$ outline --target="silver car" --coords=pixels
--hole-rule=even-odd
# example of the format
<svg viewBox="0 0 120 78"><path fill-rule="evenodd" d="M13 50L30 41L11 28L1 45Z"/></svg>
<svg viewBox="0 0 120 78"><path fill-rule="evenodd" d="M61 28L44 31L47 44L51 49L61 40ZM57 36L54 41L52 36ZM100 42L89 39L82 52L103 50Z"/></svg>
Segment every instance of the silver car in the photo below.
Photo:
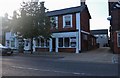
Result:
<svg viewBox="0 0 120 78"><path fill-rule="evenodd" d="M13 53L12 49L8 47L4 46L1 44L0 45L0 55L12 55Z"/></svg>

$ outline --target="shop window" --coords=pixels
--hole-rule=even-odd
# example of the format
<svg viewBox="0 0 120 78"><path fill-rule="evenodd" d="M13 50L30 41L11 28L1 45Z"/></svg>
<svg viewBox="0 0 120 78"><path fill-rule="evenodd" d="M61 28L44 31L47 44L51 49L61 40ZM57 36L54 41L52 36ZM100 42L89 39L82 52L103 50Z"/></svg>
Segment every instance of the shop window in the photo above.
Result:
<svg viewBox="0 0 120 78"><path fill-rule="evenodd" d="M44 47L49 47L49 41L50 40L46 39L44 41Z"/></svg>
<svg viewBox="0 0 120 78"><path fill-rule="evenodd" d="M46 40L46 47L49 47L49 40Z"/></svg>
<svg viewBox="0 0 120 78"><path fill-rule="evenodd" d="M59 47L76 47L76 37L67 37L65 38L59 38Z"/></svg>
<svg viewBox="0 0 120 78"><path fill-rule="evenodd" d="M7 45L5 46L9 47L10 42L8 41L10 40L5 41L7 42Z"/></svg>
<svg viewBox="0 0 120 78"><path fill-rule="evenodd" d="M64 45L65 47L69 47L70 39L68 38L64 38Z"/></svg>
<svg viewBox="0 0 120 78"><path fill-rule="evenodd" d="M72 15L64 15L63 18L63 28L68 27L72 27Z"/></svg>
<svg viewBox="0 0 120 78"><path fill-rule="evenodd" d="M11 47L15 47L15 42L13 41L11 41Z"/></svg>
<svg viewBox="0 0 120 78"><path fill-rule="evenodd" d="M59 47L63 47L63 38L59 38Z"/></svg>
<svg viewBox="0 0 120 78"><path fill-rule="evenodd" d="M14 36L14 33L11 32L11 36Z"/></svg>
<svg viewBox="0 0 120 78"><path fill-rule="evenodd" d="M41 38L41 47L44 47L44 40L45 39Z"/></svg>
<svg viewBox="0 0 120 78"><path fill-rule="evenodd" d="M39 38L37 42L36 40L36 45L37 43L39 47L49 47L49 39Z"/></svg>
<svg viewBox="0 0 120 78"><path fill-rule="evenodd" d="M26 46L30 45L29 44L29 40L26 40L25 45Z"/></svg>
<svg viewBox="0 0 120 78"><path fill-rule="evenodd" d="M71 37L70 39L71 47L76 47L76 37Z"/></svg>
<svg viewBox="0 0 120 78"><path fill-rule="evenodd" d="M117 39L118 43L118 47L120 47L120 31L118 34L118 41Z"/></svg>
<svg viewBox="0 0 120 78"><path fill-rule="evenodd" d="M38 38L37 40L36 38L36 46L39 46L39 42L40 43Z"/></svg>

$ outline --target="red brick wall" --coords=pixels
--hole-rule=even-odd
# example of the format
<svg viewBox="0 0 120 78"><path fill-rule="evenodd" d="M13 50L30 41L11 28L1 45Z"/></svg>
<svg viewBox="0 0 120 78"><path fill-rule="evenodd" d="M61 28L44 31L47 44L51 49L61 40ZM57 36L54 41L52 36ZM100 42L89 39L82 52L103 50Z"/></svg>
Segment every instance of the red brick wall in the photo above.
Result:
<svg viewBox="0 0 120 78"><path fill-rule="evenodd" d="M109 10L109 15L111 15L111 8L114 2L113 2L109 0L108 4L109 8L108 6Z"/></svg>
<svg viewBox="0 0 120 78"><path fill-rule="evenodd" d="M96 39L94 36L90 35L89 34L90 38L89 43L90 49L96 49L97 48Z"/></svg>
<svg viewBox="0 0 120 78"><path fill-rule="evenodd" d="M63 27L63 19L61 14L59 17L58 15L58 30L61 31Z"/></svg>
<svg viewBox="0 0 120 78"><path fill-rule="evenodd" d="M96 39L97 38L93 38L94 40L93 39L94 48L97 48Z"/></svg>
<svg viewBox="0 0 120 78"><path fill-rule="evenodd" d="M76 13L72 14L72 28L63 28L63 15L59 15L58 18L58 29L54 29L50 30L53 32L58 32L71 31L75 31L76 29Z"/></svg>
<svg viewBox="0 0 120 78"><path fill-rule="evenodd" d="M119 18L120 14L120 10L113 10L112 13L111 17L112 15L112 21L111 19L112 23L112 27L113 31L119 30L120 28L120 16Z"/></svg>
<svg viewBox="0 0 120 78"><path fill-rule="evenodd" d="M114 51L115 53L119 53L120 55L120 47L118 47L117 42L117 34L118 33L114 32Z"/></svg>
<svg viewBox="0 0 120 78"><path fill-rule="evenodd" d="M84 35L86 34L81 33L81 50L83 51L87 51L88 49L88 40L84 40L83 34ZM87 37L88 39L88 36Z"/></svg>
<svg viewBox="0 0 120 78"><path fill-rule="evenodd" d="M81 25L81 29L87 32L90 32L90 27L89 16L87 10L85 10L81 12L81 23L80 21Z"/></svg>
<svg viewBox="0 0 120 78"><path fill-rule="evenodd" d="M73 22L72 20L73 27L73 30L76 30L76 14L73 14L72 18Z"/></svg>
<svg viewBox="0 0 120 78"><path fill-rule="evenodd" d="M96 44L96 38L89 34L84 34L84 33L81 33L82 35L81 35L81 48L82 48L82 51L92 50L92 49L96 49L97 48L97 44ZM82 36L87 35L87 40L84 39L84 37ZM93 41L93 44L92 44L92 41ZM93 40L92 39L93 39Z"/></svg>
<svg viewBox="0 0 120 78"><path fill-rule="evenodd" d="M36 51L43 52L49 52L49 48L36 48Z"/></svg>
<svg viewBox="0 0 120 78"><path fill-rule="evenodd" d="M75 53L76 52L76 48L58 48L58 52L62 52Z"/></svg>

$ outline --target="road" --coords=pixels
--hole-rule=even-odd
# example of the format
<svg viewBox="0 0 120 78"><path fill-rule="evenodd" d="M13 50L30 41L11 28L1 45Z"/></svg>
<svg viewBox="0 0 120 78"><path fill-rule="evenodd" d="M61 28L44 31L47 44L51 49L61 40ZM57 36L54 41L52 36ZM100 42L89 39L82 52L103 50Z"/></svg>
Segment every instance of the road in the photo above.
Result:
<svg viewBox="0 0 120 78"><path fill-rule="evenodd" d="M61 60L61 58L53 57L54 58L50 57L44 57L36 56L38 57L32 56L26 56L28 57L22 56L18 56L12 55L14 56L3 56L2 59L2 75L5 76L117 76L118 71L117 68L118 70L118 65L116 64L111 64L95 63L85 62L69 61Z"/></svg>

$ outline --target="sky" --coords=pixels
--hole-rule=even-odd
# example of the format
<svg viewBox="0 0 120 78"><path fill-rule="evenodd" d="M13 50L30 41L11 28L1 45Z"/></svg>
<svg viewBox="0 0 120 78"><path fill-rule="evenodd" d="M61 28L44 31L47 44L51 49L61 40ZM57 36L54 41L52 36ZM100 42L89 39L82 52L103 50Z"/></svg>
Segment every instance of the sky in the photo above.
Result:
<svg viewBox="0 0 120 78"><path fill-rule="evenodd" d="M107 20L108 14L108 3L107 1L109 0L86 0L86 3L87 5L92 18L90 21L90 28L91 30L98 29L109 29L109 21ZM49 8L49 11L61 9L66 8L78 6L80 5L80 0L39 0L41 3L41 1L45 1L45 6L48 10ZM15 10L19 10L20 4L23 0L4 0L0 0L0 16L2 16L7 12L11 17L13 12ZM27 0L24 0L25 1Z"/></svg>

